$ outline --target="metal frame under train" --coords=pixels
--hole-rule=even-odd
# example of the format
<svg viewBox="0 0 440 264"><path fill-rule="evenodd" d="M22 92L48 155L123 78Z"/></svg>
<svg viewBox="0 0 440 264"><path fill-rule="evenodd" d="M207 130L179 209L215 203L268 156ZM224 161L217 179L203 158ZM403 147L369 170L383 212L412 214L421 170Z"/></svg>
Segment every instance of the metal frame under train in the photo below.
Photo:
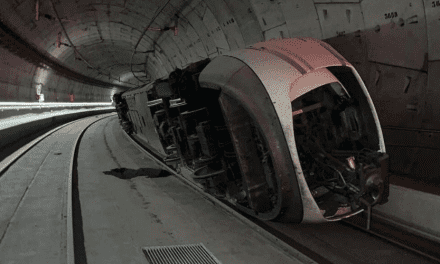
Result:
<svg viewBox="0 0 440 264"><path fill-rule="evenodd" d="M177 69L170 74L168 79L157 80L146 87L115 94L114 98L121 125L127 133L137 135L146 146L162 157L164 161L176 167L183 166L193 170L193 179L203 185L206 191L233 204L245 213L264 220L272 220L315 223L340 220L387 201L389 187L388 178L388 157L386 153L380 124L374 106L363 82L354 67L326 43L314 38L293 38L257 43L251 47L194 63L184 69Z"/></svg>

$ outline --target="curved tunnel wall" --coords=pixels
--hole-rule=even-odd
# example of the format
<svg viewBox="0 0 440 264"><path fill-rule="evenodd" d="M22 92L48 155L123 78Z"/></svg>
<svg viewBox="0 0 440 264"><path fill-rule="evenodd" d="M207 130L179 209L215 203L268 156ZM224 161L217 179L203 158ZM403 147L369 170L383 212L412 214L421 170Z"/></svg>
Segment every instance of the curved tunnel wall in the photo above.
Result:
<svg viewBox="0 0 440 264"><path fill-rule="evenodd" d="M393 86L400 92L395 97L408 103L413 111L416 107L413 100L406 98L419 87L435 85L435 80L428 81L428 69L437 70L440 57L439 37L436 32L440 10L434 2L425 0L386 0L353 0L334 3L330 0L246 0L242 1L220 0L169 1L159 16L152 16L166 2L137 0L121 1L98 0L94 1L67 1L6 0L2 7L1 16L18 33L26 39L73 69L99 79L106 79L94 73L87 73L87 65L79 60L72 48L64 45L54 46L59 32L62 36L61 43L68 44L67 35L77 49L93 66L114 67L128 71L129 57L144 28L151 22L153 27L173 26L173 15L179 15L177 36L171 31L147 31L144 38L140 41L138 49L153 49L155 53L139 55L141 63L145 63L152 80L165 76L177 67L181 68L207 57L214 57L228 51L246 47L260 41L283 37L308 36L326 40L357 67L363 78L372 90L376 86L386 86L392 74L399 83ZM389 118L385 121L396 125L402 124L401 118ZM50 78L48 86L67 85L62 81L58 84L55 78ZM39 2L39 20L36 20L35 2ZM411 113L405 115L415 121L416 115ZM124 74L116 71L113 76ZM58 13L53 12L51 2ZM406 106L395 111L406 110ZM123 53L123 57L113 57ZM382 93L372 93L382 97ZM62 20L59 24L56 15ZM428 88L431 94L437 93ZM409 81L411 87L405 87ZM74 89L82 90L73 85ZM400 91L406 91L405 96Z"/></svg>
<svg viewBox="0 0 440 264"><path fill-rule="evenodd" d="M323 39L331 45L356 67L367 86L374 102L382 125L386 144L391 157L391 168L403 174L413 174L424 175L431 180L437 177L440 165L431 159L440 154L438 147L440 140L440 108L437 104L440 100L440 36L438 29L440 22L440 2L430 0L255 0L174 0L170 1L152 0L148 1L140 0L4 0L0 12L3 22L8 24L18 34L44 52L56 58L63 64L89 77L109 81L110 77L138 85L138 80L130 74L130 64L140 65L136 70L145 71L149 80L165 77L176 68L183 68L191 63L251 45L257 42L271 39L302 36ZM35 101L36 69L1 49L1 57L8 57L1 62L0 101ZM75 101L109 101L111 90L79 83L51 73L43 88L46 101L67 100L66 93L75 93ZM81 61L70 45L67 37L93 68ZM59 32L63 45L55 47ZM178 30L165 30L166 27L173 27L178 21ZM38 1L39 19L35 19ZM135 46L139 52L131 58ZM99 74L98 68L102 68L103 74Z"/></svg>
<svg viewBox="0 0 440 264"><path fill-rule="evenodd" d="M0 102L38 102L37 95L38 84L42 84L39 93L44 94L44 98L45 102L109 102L113 89L104 89L99 87L95 87L74 81L58 75L51 71L34 65L19 57L5 49L0 47Z"/></svg>

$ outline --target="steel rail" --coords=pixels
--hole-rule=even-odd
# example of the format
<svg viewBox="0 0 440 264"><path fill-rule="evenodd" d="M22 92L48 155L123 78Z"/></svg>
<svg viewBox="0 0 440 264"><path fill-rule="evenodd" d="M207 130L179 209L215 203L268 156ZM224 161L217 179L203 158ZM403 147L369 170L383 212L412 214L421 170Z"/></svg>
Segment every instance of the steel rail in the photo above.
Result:
<svg viewBox="0 0 440 264"><path fill-rule="evenodd" d="M437 243L421 237L416 236L416 235L405 230L404 230L403 226L399 227L390 220L382 216L379 216L373 212L372 217L381 219L380 222L375 220L370 228L364 228L365 224L368 225L368 223L363 223L364 219L359 215L355 217L341 220L341 223L354 227L372 235L378 237L407 250L413 252L436 262L440 263L440 252L436 252L436 250L430 250L425 247L421 247L424 249L419 249L409 244L416 245L416 241L420 243L427 244L427 243L436 245L433 247L438 247ZM393 238L393 233L388 229L387 231L387 226L391 227L394 229L398 230L399 236L400 235L411 236L411 241L403 239L398 240L397 238Z"/></svg>

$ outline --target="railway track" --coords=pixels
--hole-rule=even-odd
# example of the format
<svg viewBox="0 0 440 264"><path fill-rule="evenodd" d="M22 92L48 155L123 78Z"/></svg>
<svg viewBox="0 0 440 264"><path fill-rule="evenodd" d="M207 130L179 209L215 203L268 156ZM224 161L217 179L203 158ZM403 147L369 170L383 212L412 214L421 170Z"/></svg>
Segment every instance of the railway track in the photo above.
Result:
<svg viewBox="0 0 440 264"><path fill-rule="evenodd" d="M203 191L200 185L192 181L189 176L193 172L183 167L178 167L177 171L166 164L156 154L142 146L140 142L133 137L123 132L126 137L140 150L169 172L201 194L207 199L225 210L256 230L279 247L283 251L287 252L305 263L440 263L440 246L427 239L416 236L407 231L397 227L386 221L378 221L376 215L372 215L373 220L370 224L371 228L367 230L367 221L365 216L359 215L343 221L319 225L291 224L272 222L266 222L246 216L234 208L227 201L223 201ZM309 256L304 259L304 255Z"/></svg>
<svg viewBox="0 0 440 264"><path fill-rule="evenodd" d="M235 209L231 205L212 196L203 191L200 185L191 181L187 176L192 172L183 168L177 171L163 163L161 159L143 147L133 138L122 132L137 148L165 169L217 206L222 208L267 238L280 249L305 263L440 263L438 256L438 247L434 244L425 244L430 241L414 236L401 230L378 221L373 217L370 231L365 230L366 220L361 217L352 218L348 221L319 225L290 224L273 222L265 222L245 216ZM66 239L65 248L66 264L87 263L83 239L81 208L79 206L79 202L77 184L76 161L78 153L78 145L86 129L99 120L112 116L112 114L98 117L91 117L65 124L50 131L22 147L6 159L0 162L0 184L2 184L4 172L20 159L25 157L34 147L38 148L44 140L57 133L67 133L72 135L72 144L61 153L68 153L69 169L69 176L67 181L63 182L67 191L66 200ZM0 224L0 243L6 236L7 230L2 230ZM46 154L58 155L59 151L48 148ZM24 193L22 200L27 197ZM21 200L17 208L22 204ZM32 177L36 178L37 173Z"/></svg>
<svg viewBox="0 0 440 264"><path fill-rule="evenodd" d="M26 242L26 248L20 248L24 252L33 247L43 251L48 250L47 254L34 256L31 254L27 257L30 263L36 263L40 260L46 262L74 264L77 249L75 238L80 231L74 228L79 226L75 221L74 215L75 201L74 196L75 186L76 162L78 146L82 136L89 126L101 120L116 115L112 113L83 118L61 125L40 136L23 146L0 162L0 186L4 187L2 198L6 197L7 203L3 204L2 216L0 220L0 246L3 242L3 248L0 247L0 254L5 263L14 262L15 258L27 262L22 255L8 248L13 248L15 243L20 243L20 236L25 236ZM47 219L53 221L50 214L44 215L49 209L54 211L53 219L58 219L53 226L47 226ZM34 218L31 227L21 227L20 222L26 222L25 217ZM40 231L50 238L46 246L38 242L41 237ZM41 204L34 209L32 200L45 200L49 205ZM53 191L53 197L62 196L61 201L48 200L47 196L51 196ZM59 243L59 235L63 238L61 244L47 249L52 244ZM61 211L61 220L56 214L60 214L57 210ZM40 211L36 215L32 211ZM50 185L46 189L43 185ZM15 189L13 192L7 189Z"/></svg>
<svg viewBox="0 0 440 264"><path fill-rule="evenodd" d="M342 223L346 224L375 236L381 238L401 247L416 253L427 258L428 259L437 263L440 263L440 245L436 242L430 240L416 235L397 226L389 220L377 215L372 216L377 219L373 221L369 230L365 229L367 222L366 217L358 216L348 219L343 220Z"/></svg>

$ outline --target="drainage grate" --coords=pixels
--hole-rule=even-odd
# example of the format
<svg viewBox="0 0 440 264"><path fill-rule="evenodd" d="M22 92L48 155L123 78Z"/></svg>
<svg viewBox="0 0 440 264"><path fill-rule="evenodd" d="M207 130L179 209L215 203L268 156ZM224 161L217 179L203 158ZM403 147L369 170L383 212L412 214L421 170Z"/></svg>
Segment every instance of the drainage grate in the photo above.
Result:
<svg viewBox="0 0 440 264"><path fill-rule="evenodd" d="M146 257L150 264L182 264L186 263L191 264L221 264L221 262L215 258L211 252L201 243L199 244L186 245L164 246L144 247L142 249Z"/></svg>

